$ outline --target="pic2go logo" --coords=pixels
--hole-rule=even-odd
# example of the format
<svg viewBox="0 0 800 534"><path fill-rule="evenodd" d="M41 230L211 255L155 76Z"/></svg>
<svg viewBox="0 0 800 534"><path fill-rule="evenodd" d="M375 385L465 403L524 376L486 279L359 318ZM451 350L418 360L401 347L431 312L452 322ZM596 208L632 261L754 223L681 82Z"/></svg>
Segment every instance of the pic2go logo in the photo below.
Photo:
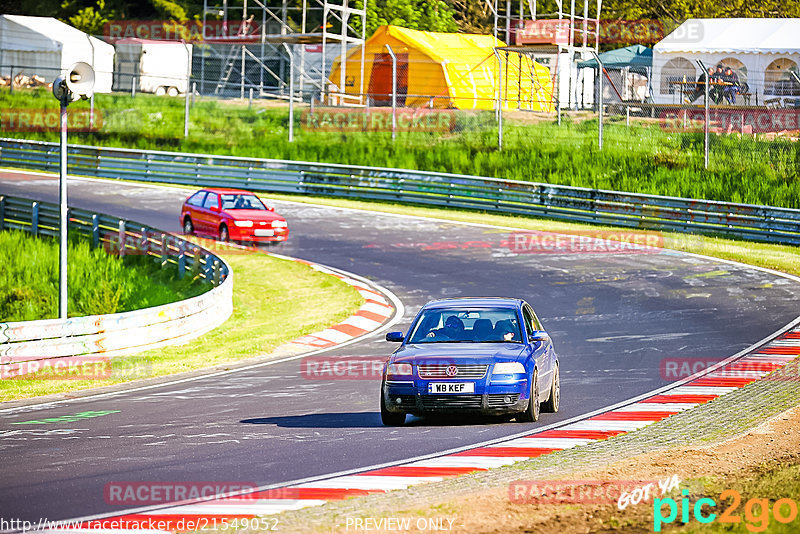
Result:
<svg viewBox="0 0 800 534"><path fill-rule="evenodd" d="M692 504L688 498L689 490L684 489L679 504L674 498L655 498L653 502L653 528L655 532L661 532L663 525L674 523L680 510L681 522L685 524L690 522L690 511L696 521L706 524L714 522L738 524L742 522L742 517L735 512L741 504L742 498L738 491L729 489L722 492L719 497L720 501L731 499L731 503L718 515L711 511L719 505L713 498L700 498ZM770 511L777 522L787 524L795 520L798 513L797 503L793 499L783 498L776 500L770 510L770 500L765 498L751 498L745 504L744 509L745 515L744 519L746 529L750 532L763 532L768 528L770 520ZM665 504L668 510L665 516Z"/></svg>

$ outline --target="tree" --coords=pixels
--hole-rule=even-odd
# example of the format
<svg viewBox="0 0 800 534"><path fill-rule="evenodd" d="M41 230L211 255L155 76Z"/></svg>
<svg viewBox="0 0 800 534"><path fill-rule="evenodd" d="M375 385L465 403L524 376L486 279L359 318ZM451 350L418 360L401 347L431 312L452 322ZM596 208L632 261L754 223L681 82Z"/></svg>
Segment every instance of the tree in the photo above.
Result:
<svg viewBox="0 0 800 534"><path fill-rule="evenodd" d="M455 21L453 9L444 0L370 0L367 5L366 24L366 35L371 36L380 25L394 25L424 31L447 32L454 32L458 30L458 26ZM355 23L356 28L360 30L360 25Z"/></svg>
<svg viewBox="0 0 800 534"><path fill-rule="evenodd" d="M95 6L90 6L78 8L76 14L68 17L68 22L74 27L90 35L99 35L103 33L105 23L114 18L114 12L106 7L105 0L98 0ZM70 3L64 2L61 8L70 8Z"/></svg>

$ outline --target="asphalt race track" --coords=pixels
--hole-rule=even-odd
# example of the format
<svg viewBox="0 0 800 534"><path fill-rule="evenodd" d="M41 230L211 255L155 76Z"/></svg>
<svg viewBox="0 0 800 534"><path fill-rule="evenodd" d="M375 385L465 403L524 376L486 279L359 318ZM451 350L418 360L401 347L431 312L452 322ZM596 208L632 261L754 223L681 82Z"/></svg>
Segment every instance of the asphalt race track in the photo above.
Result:
<svg viewBox="0 0 800 534"><path fill-rule="evenodd" d="M144 390L0 412L0 445L3 475L0 484L0 509L5 517L38 521L121 513L123 509L104 500L104 486L118 481L235 481L259 485L277 484L414 457L497 438L574 417L635 396L669 383L659 370L667 358L725 358L764 338L797 316L800 284L770 273L722 262L669 252L642 254L517 254L508 245L514 238L508 230L275 201L276 210L288 218L290 241L271 250L356 273L387 287L403 301L407 313L395 330L405 329L420 305L433 298L465 296L519 296L529 301L551 334L561 359L562 407L558 414L544 414L540 423L527 425L499 420L446 422L414 419L404 428L384 428L378 414L379 380L310 380L302 375L299 360ZM70 205L127 218L180 233L178 215L186 190L78 179L70 181ZM58 202L57 179L0 172L0 193ZM395 348L377 335L323 354L330 356L386 356ZM115 411L104 416L44 425L12 423L70 415L88 411Z"/></svg>

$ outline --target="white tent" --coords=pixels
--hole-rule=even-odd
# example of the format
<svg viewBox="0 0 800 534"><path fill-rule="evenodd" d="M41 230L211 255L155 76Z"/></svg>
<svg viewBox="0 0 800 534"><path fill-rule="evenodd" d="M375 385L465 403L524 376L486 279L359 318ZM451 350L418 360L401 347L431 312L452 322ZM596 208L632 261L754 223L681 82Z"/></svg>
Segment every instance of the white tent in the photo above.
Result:
<svg viewBox="0 0 800 534"><path fill-rule="evenodd" d="M113 46L87 34L54 18L11 15L0 15L0 74L7 75L12 66L15 74L40 75L49 83L76 62L83 61L93 66L96 73L95 92L106 93L111 92L114 61L114 50Z"/></svg>
<svg viewBox="0 0 800 534"><path fill-rule="evenodd" d="M680 81L695 81L702 71L695 60L700 60L705 66L730 65L740 79L748 84L753 104L762 103L766 99L785 96L800 97L800 84L791 74L797 74L800 63L800 18L772 19L689 19L653 47L653 90L655 103L680 103Z"/></svg>

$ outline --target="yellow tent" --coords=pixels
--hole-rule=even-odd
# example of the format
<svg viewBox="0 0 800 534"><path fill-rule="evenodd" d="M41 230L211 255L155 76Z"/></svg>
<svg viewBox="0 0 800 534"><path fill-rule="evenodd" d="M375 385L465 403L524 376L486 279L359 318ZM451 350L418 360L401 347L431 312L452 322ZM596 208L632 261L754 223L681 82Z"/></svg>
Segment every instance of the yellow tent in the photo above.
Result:
<svg viewBox="0 0 800 534"><path fill-rule="evenodd" d="M361 46L350 50L347 55L344 80L345 93L356 97L362 92L369 94L372 102L381 105L389 105L392 88L392 62L385 45L390 45L397 57L397 81L398 105L410 107L425 107L469 109L494 109L498 94L498 62L493 49L506 45L492 36L480 35L425 32L389 25L380 27L364 45L364 80L362 86L361 73ZM503 108L543 111L551 111L554 105L553 86L548 68L519 53L499 51L501 59L502 93ZM330 75L333 93L339 92L342 79L340 68L341 56L333 62Z"/></svg>

